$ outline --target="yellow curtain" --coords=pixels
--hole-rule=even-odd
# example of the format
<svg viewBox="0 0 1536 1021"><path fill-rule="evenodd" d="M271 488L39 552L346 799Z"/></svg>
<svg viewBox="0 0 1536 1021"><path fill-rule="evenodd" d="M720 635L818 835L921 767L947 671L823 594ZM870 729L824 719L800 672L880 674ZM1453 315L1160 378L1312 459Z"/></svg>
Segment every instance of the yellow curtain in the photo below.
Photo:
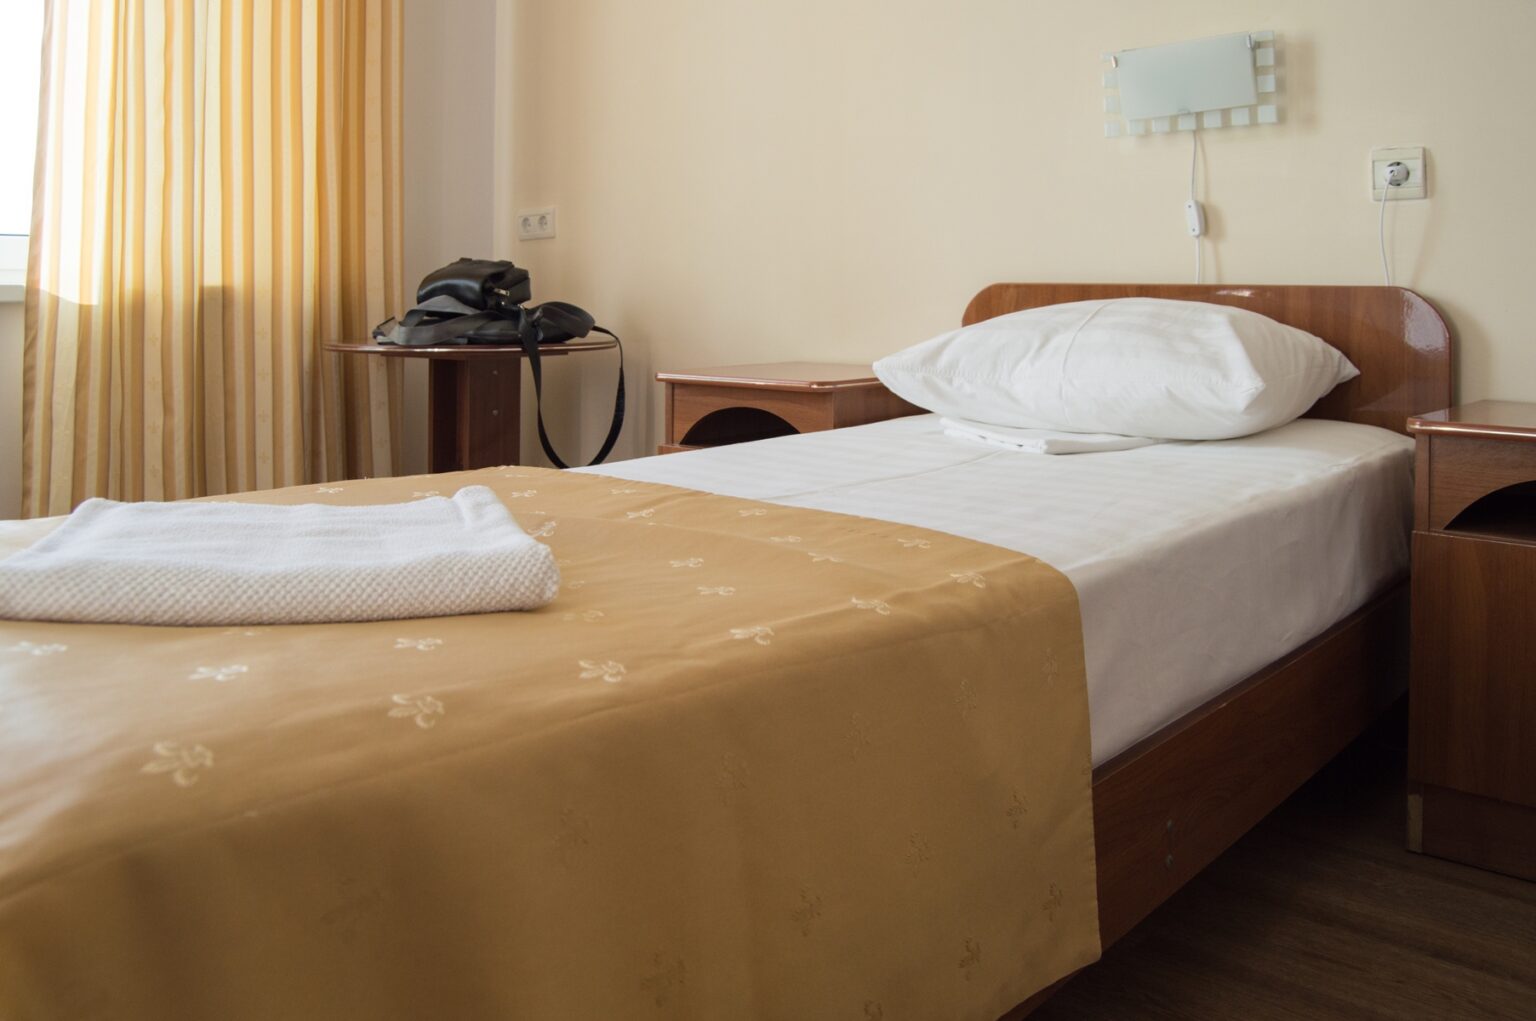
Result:
<svg viewBox="0 0 1536 1021"><path fill-rule="evenodd" d="M33 230L25 310L24 507L28 515L64 513L88 496L160 500L393 472L400 375L377 357L328 355L325 342L358 340L401 305L401 0L48 0Z"/></svg>

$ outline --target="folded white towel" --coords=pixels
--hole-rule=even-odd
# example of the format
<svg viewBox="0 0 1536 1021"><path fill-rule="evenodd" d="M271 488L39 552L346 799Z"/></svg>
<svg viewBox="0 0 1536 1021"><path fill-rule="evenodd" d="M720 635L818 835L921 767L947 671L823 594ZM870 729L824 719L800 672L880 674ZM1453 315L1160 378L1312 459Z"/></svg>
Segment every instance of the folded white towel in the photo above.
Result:
<svg viewBox="0 0 1536 1021"><path fill-rule="evenodd" d="M1128 450L1162 442L1151 438L1099 433L1076 433L1044 429L1005 427L959 419L941 418L941 424L946 435L1003 448L1024 452L1055 455Z"/></svg>
<svg viewBox="0 0 1536 1021"><path fill-rule="evenodd" d="M489 488L471 485L449 498L433 497L405 503L369 506L279 506L229 502L123 503L99 499L86 500L50 535L0 562L0 618L161 625L250 625L378 620L534 609L553 600L560 577L551 550L525 533Z"/></svg>

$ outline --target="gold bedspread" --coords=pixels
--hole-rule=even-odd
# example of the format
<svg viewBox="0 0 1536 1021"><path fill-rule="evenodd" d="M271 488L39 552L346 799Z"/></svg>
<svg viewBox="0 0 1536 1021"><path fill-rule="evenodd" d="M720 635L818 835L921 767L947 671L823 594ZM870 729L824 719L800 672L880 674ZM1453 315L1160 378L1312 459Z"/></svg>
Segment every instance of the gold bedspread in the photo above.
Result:
<svg viewBox="0 0 1536 1021"><path fill-rule="evenodd" d="M1076 592L1058 571L1007 550L909 527L578 474L511 468L250 494L249 501L380 503L485 483L558 555L564 579L560 598L540 612L340 625L189 629L0 622L0 1019L119 1019L979 1019L987 1021L1098 955L1087 708ZM47 525L16 528L4 554Z"/></svg>

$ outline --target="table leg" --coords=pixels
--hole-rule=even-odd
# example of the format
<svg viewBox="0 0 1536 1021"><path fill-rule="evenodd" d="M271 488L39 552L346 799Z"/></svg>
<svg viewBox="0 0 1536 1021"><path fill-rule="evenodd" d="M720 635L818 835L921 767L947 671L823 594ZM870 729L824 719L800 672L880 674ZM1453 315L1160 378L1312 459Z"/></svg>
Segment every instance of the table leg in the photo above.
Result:
<svg viewBox="0 0 1536 1021"><path fill-rule="evenodd" d="M429 470L434 473L518 463L520 454L520 357L459 359L435 358L429 362Z"/></svg>

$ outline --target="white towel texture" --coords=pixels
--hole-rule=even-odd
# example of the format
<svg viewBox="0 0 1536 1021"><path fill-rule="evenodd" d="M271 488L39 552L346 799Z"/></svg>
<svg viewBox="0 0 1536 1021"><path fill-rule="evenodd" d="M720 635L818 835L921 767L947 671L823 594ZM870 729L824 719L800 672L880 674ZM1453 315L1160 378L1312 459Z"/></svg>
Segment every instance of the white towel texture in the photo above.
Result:
<svg viewBox="0 0 1536 1021"><path fill-rule="evenodd" d="M527 535L489 488L470 485L453 496L374 506L280 506L227 502L124 503L93 498L80 505L59 528L21 552L0 561L0 618L156 625L243 625L368 621L535 609L552 601L559 588L559 573L550 549Z"/></svg>
<svg viewBox="0 0 1536 1021"><path fill-rule="evenodd" d="M1077 433L1035 428L1008 427L945 417L940 419L945 435L1021 452L1057 455L1127 450L1162 442L1152 438L1100 433Z"/></svg>

